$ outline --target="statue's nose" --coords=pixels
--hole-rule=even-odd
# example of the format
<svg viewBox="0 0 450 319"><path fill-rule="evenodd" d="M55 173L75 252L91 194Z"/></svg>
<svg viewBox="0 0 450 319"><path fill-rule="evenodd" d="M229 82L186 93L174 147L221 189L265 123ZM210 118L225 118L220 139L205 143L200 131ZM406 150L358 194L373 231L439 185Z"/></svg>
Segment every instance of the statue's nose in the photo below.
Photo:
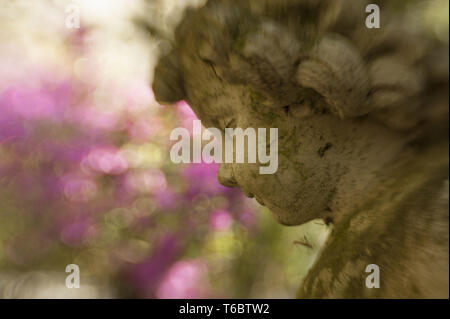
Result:
<svg viewBox="0 0 450 319"><path fill-rule="evenodd" d="M237 183L233 175L233 171L231 166L232 165L223 163L219 165L218 176L218 180L221 185L228 187L234 187L238 184Z"/></svg>

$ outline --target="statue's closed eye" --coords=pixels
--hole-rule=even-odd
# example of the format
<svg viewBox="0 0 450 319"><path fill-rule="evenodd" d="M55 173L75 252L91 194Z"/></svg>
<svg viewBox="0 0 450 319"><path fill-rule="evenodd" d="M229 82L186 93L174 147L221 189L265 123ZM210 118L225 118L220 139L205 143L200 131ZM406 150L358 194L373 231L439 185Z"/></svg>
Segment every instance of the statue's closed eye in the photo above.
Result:
<svg viewBox="0 0 450 319"><path fill-rule="evenodd" d="M233 118L229 119L227 119L224 121L225 125L224 123L224 128L235 128L236 126L236 120Z"/></svg>
<svg viewBox="0 0 450 319"><path fill-rule="evenodd" d="M312 110L310 101L306 99L303 99L298 102L283 106L282 109L284 114L289 117L302 118L304 118L312 114Z"/></svg>

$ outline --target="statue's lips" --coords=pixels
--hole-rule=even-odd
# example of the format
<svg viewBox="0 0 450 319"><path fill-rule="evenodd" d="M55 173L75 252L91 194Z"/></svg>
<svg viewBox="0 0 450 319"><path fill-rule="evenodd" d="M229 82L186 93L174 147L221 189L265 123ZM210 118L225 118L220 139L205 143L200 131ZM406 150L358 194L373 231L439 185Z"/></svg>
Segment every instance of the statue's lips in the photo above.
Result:
<svg viewBox="0 0 450 319"><path fill-rule="evenodd" d="M256 196L252 193L245 190L246 189L241 188L242 191L246 197L251 198L255 198L255 199L260 205L265 206L265 205L262 199L257 196Z"/></svg>
<svg viewBox="0 0 450 319"><path fill-rule="evenodd" d="M249 198L253 198L254 196L254 194L250 192L249 192L243 188L241 186L241 191L243 192L245 196Z"/></svg>
<svg viewBox="0 0 450 319"><path fill-rule="evenodd" d="M256 201L260 204L260 205L265 206L264 202L258 197L255 196Z"/></svg>

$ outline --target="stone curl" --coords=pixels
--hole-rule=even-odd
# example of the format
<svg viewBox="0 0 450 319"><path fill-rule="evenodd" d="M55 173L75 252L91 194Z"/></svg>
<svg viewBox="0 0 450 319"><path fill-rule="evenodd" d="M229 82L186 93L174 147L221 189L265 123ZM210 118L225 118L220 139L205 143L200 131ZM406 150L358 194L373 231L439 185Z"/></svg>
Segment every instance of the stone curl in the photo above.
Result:
<svg viewBox="0 0 450 319"><path fill-rule="evenodd" d="M352 9L346 1L282 1L276 6L266 1L251 4L246 1L216 1L210 0L203 8L188 11L176 31L176 47L168 56L162 57L156 69L153 86L157 99L163 102L172 102L182 99L189 100L193 89L189 89L185 77L199 63L208 64L214 71L215 76L228 83L245 85L273 102L271 107L296 106L307 100L313 111L330 112L341 118L357 118L363 116L370 116L396 130L408 131L427 123L435 126L437 122L445 122L442 115L448 113L448 107L443 103L433 103L443 96L436 97L434 87L448 84L448 67L443 65L447 72L436 72L437 67L433 64L436 55L448 56L448 48L440 47L420 30L411 30L404 17L387 12L381 29L366 29L364 22L365 18L364 7L367 1L352 2ZM297 112L304 115L309 112Z"/></svg>

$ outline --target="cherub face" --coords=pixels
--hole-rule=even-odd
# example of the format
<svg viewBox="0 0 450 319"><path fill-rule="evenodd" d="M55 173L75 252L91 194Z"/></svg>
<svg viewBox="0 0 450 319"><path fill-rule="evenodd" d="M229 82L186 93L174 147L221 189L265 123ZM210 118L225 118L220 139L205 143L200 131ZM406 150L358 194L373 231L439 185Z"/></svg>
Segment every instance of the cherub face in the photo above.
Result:
<svg viewBox="0 0 450 319"><path fill-rule="evenodd" d="M359 195L380 168L392 158L409 138L408 132L421 122L422 116L411 107L411 99L420 93L425 80L419 72L393 54L380 51L381 55L364 53L347 36L314 28L309 25L292 25L284 20L253 14L252 8L244 9L232 2L211 1L205 6L186 15L176 32L176 45L170 54L161 58L156 68L153 88L158 101L173 102L183 99L189 103L206 128L215 127L223 131L228 128L278 129L278 170L272 175L261 175L259 169L262 163L240 163L222 164L219 173L219 181L228 186L239 186L247 195L252 196L271 210L280 223L289 225L300 224L316 218L329 217L331 209L340 210L343 202L355 201L354 197ZM382 42L387 35L370 30L371 34Z"/></svg>
<svg viewBox="0 0 450 319"><path fill-rule="evenodd" d="M216 127L223 132L226 127L237 128L267 128L278 128L278 170L273 174L260 174L260 163L222 163L219 170L218 179L223 185L231 187L238 186L248 197L254 197L261 204L267 206L278 222L287 225L297 225L329 214L329 203L343 170L339 163L333 156L338 142L336 133L342 130L342 121L330 114L325 114L317 108L309 98L300 99L296 104L278 106L262 93L241 85L223 87L220 95L215 95L215 104L211 99L205 98L196 103L191 100L191 105L201 120L205 127Z"/></svg>

